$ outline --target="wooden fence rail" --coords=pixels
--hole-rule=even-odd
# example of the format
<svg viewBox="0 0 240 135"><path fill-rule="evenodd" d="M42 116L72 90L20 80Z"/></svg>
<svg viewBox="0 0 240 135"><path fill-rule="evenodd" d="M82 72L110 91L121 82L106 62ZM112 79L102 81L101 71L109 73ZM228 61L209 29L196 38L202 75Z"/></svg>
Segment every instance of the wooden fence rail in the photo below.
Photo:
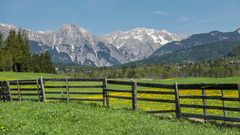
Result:
<svg viewBox="0 0 240 135"><path fill-rule="evenodd" d="M240 122L240 88L239 84L191 84L168 84L146 83L141 82L129 81L108 80L105 78L39 78L35 80L20 80L4 81L0 81L0 101L6 102L7 101L20 101L27 100L44 102L56 100L71 101L93 101L102 102L103 106L110 107L110 99L114 98L131 101L131 109L134 111L138 109L138 104L141 104L143 102L149 102L173 104L175 107L174 109L162 110L149 110L145 112L150 113L175 113L177 118L198 118L206 120L218 120L234 122ZM169 99L161 98L156 98L144 97L140 96L141 94L146 95L161 95L172 96L174 97ZM202 109L202 114L190 112L186 112L182 111L186 108ZM213 115L208 113L208 110L219 110L223 112L223 116ZM201 100L201 104L189 104L181 101L184 100L190 100ZM188 93L192 91L199 91L200 95L194 95L190 94L186 95L181 95L182 91L189 91ZM222 94L217 96L216 95L212 96L207 95L207 91L214 91L212 90L218 91ZM234 97L230 97L226 96L226 91L236 91L238 94ZM213 105L207 103L210 101L221 101L221 106ZM229 117L227 112L237 112L239 116L235 117ZM231 106L227 106L226 102L233 102L237 105ZM119 88L109 87L113 85L124 86L124 88ZM125 93L131 96L116 95L119 93ZM94 97L84 97L84 95L91 96L89 95L94 95ZM140 87L145 89L141 90L140 91ZM152 90L153 87L157 90Z"/></svg>

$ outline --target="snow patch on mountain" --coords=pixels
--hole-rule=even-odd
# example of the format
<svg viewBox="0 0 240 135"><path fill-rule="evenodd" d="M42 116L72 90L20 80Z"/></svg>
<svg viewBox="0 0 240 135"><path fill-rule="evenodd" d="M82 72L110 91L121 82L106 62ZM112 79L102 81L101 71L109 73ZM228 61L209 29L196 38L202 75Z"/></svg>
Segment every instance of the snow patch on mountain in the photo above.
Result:
<svg viewBox="0 0 240 135"><path fill-rule="evenodd" d="M140 60L149 56L157 49L170 42L174 41L178 41L184 39L185 37L177 35L173 33L171 33L165 30L159 30L143 28L137 28L127 31L120 31L114 32L111 34L104 35L102 38L107 42L113 44L121 53L127 57L129 61L131 61Z"/></svg>

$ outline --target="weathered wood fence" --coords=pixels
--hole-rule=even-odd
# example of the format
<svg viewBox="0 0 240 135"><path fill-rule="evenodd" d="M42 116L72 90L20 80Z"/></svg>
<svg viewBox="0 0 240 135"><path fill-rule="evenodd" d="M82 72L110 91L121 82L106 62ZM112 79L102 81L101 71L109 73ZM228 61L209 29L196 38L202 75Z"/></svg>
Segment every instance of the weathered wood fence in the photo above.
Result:
<svg viewBox="0 0 240 135"><path fill-rule="evenodd" d="M110 99L114 98L131 101L132 104L131 109L136 111L138 107L138 102L145 101L143 102L148 102L167 103L172 104L176 107L174 109L158 110L151 110L146 112L151 113L175 113L177 118L198 118L206 120L218 120L234 122L240 122L240 100L240 85L238 84L168 84L145 83L132 81L128 81L108 80L105 78L39 78L35 80L20 80L4 81L0 81L0 101L6 102L7 101L19 101L28 100L44 102L49 101L57 100L68 101L97 101L102 102L103 106L110 107ZM174 98L167 99L143 97L137 96L140 94L163 95L173 96ZM185 99L198 99L202 100L202 104L191 104L180 102ZM202 95L182 95L180 94L182 90L185 91L200 91ZM188 113L181 110L185 108L202 109L202 113ZM212 90L221 91L221 96L209 96L205 93ZM229 90L234 91L237 93L235 97L226 97L224 92ZM208 110L220 110L223 112L222 115L214 115L208 114ZM222 102L221 106L213 105L208 105L208 100L220 101ZM112 85L128 86L128 89L116 89L119 87L109 87ZM112 95L112 93L127 93L132 96L124 96ZM79 98L83 95L98 95L94 98ZM227 114L228 111L237 113L236 117L229 117ZM230 102L234 102L234 106L226 106L226 102ZM143 87L145 90L139 90L138 87ZM158 89L154 90L150 90L153 88L160 88L161 90ZM57 82L61 82L61 85L57 84Z"/></svg>

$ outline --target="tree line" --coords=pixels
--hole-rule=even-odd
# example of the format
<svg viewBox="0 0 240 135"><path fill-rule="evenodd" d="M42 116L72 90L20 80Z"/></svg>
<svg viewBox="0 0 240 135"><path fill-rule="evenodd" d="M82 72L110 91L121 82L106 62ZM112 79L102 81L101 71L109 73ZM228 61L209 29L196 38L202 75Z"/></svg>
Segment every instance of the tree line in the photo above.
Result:
<svg viewBox="0 0 240 135"><path fill-rule="evenodd" d="M83 66L71 65L73 66L65 65L57 65L60 73L75 77L97 77L120 78L143 78L164 79L169 78L200 77L223 77L236 76L240 76L240 56L232 56L218 59L195 62L176 64L162 64L140 65L131 66L113 67L95 67Z"/></svg>
<svg viewBox="0 0 240 135"><path fill-rule="evenodd" d="M36 72L51 73L55 73L55 68L52 62L50 54L47 52L39 54L35 54L31 53L29 45L29 42L26 31L22 29L20 29L17 31L13 29L12 29L5 40L4 41L3 36L0 32L0 71L24 72Z"/></svg>

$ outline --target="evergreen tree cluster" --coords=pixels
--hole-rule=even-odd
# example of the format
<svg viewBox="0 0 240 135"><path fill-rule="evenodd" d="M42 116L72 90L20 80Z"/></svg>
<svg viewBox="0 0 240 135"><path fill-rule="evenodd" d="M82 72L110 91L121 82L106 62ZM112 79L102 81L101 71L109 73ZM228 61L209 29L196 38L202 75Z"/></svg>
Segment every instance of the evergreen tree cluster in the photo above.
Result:
<svg viewBox="0 0 240 135"><path fill-rule="evenodd" d="M0 71L4 71L23 72L38 72L51 73L55 73L55 68L51 60L51 55L47 52L40 54L32 54L30 51L27 34L26 33L23 29L19 29L18 31L12 30L11 29L8 36L5 41L1 33L0 34Z"/></svg>

